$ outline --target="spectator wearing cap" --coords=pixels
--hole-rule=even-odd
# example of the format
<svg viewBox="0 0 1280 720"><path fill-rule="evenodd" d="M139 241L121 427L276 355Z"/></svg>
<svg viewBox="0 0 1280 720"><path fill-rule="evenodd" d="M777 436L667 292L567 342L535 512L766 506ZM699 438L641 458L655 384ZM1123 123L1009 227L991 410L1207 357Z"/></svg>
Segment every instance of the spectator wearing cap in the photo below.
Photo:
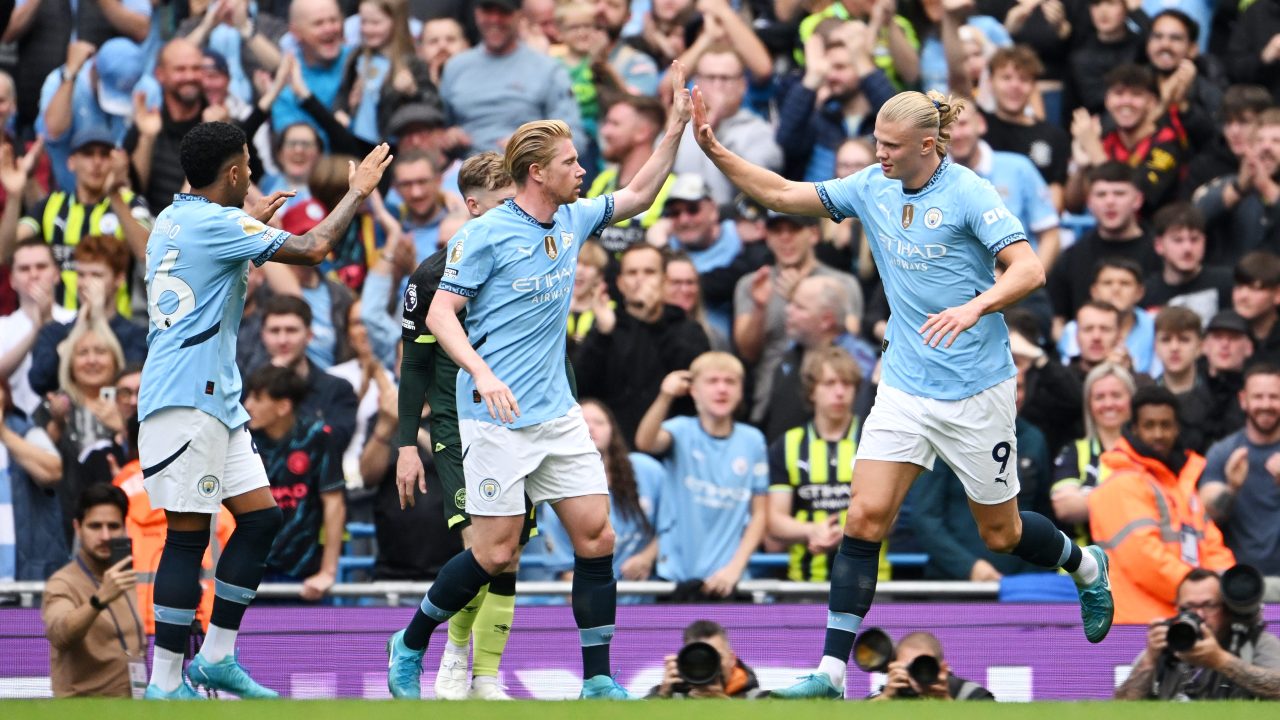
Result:
<svg viewBox="0 0 1280 720"><path fill-rule="evenodd" d="M1205 266L1206 239L1203 215L1187 202L1176 202L1160 209L1153 218L1155 238L1154 249L1164 262L1161 272L1148 275L1142 304L1154 312L1165 306L1178 306L1192 309L1206 323L1220 310L1229 306L1233 282L1231 272L1227 267Z"/></svg>
<svg viewBox="0 0 1280 720"><path fill-rule="evenodd" d="M16 44L16 61L12 67L23 69L18 75L18 97L21 103L19 117L20 128L24 131L36 120L37 100L42 99L40 87L46 76L63 62L63 54L74 38L89 45L101 46L117 36L139 43L147 41L151 28L152 4L149 0L86 0L67 3L54 0L20 0L9 5L13 12L4 31L4 42Z"/></svg>
<svg viewBox="0 0 1280 720"><path fill-rule="evenodd" d="M1238 396L1243 386L1243 371L1254 350L1254 340L1248 322L1238 313L1232 310L1225 310L1214 316L1206 326L1201 358L1197 366L1205 378L1213 399L1210 417L1217 419L1217 424L1206 433L1212 439L1223 437L1244 425L1244 414L1238 402Z"/></svg>
<svg viewBox="0 0 1280 720"><path fill-rule="evenodd" d="M690 174L681 174L672 182L663 207L663 217L668 219L671 233L668 244L671 249L682 251L689 257L699 275L730 266L742 249L735 221L721 218L719 209L712 198L709 186L701 176ZM718 331L726 337L732 333L731 322L732 310L731 303L723 302L706 307L708 319Z"/></svg>
<svg viewBox="0 0 1280 720"><path fill-rule="evenodd" d="M226 119L225 108L215 116L203 93L203 52L187 39L175 39L166 44L160 53L154 74L162 89L163 97L159 109L136 108L133 127L126 136L124 146L130 153L131 165L139 184L139 189L151 207L159 211L171 204L174 195L182 189L185 179L179 155L181 141L188 131L205 119Z"/></svg>
<svg viewBox="0 0 1280 720"><path fill-rule="evenodd" d="M739 355L752 369L755 384L750 416L752 423L762 423L767 410L774 373L791 341L786 332L786 307L801 279L814 275L834 277L843 287L848 301L841 323L851 332L858 332L864 306L861 288L854 276L825 265L817 259L814 250L819 240L818 219L805 216L769 213L766 220L765 242L773 257L772 263L740 278L735 286L733 336Z"/></svg>
<svg viewBox="0 0 1280 720"><path fill-rule="evenodd" d="M869 135L880 107L896 92L887 75L875 65L871 52L874 41L865 24L860 21L819 23L806 45L804 69L783 77L776 97L779 117L776 139L787 157L786 176L810 181L826 180L834 176L837 149L849 135ZM848 118L857 118L861 121L851 126Z"/></svg>
<svg viewBox="0 0 1280 720"><path fill-rule="evenodd" d="M7 261L11 258L15 244L34 238L41 238L51 246L61 275L55 298L58 304L70 310L77 309L76 267L72 253L83 238L93 235L103 236L121 244L125 254L138 262L145 262L146 243L152 220L147 204L129 189L127 163L123 162L123 153L116 152L114 136L105 127L89 125L77 130L69 145L72 150L65 163L75 182L70 191L56 191L37 204L19 220L17 203L9 203L0 219L0 259ZM125 281L113 303L114 309L127 317L131 314L130 283Z"/></svg>
<svg viewBox="0 0 1280 720"><path fill-rule="evenodd" d="M580 345L573 359L580 396L599 399L613 411L629 445L633 444L636 430L644 414L656 397L663 380L670 372L686 369L697 356L711 348L704 330L681 309L664 302L666 258L662 250L647 244L636 244L624 251L618 280L622 311L617 313L605 296L598 296L593 308L595 319L591 329ZM676 410L688 409L688 402L684 400Z"/></svg>
<svg viewBox="0 0 1280 720"><path fill-rule="evenodd" d="M1280 257L1268 251L1258 250L1241 257L1235 268L1232 295L1232 308L1247 321L1252 335L1256 340L1254 359L1280 365L1280 312Z"/></svg>
<svg viewBox="0 0 1280 720"><path fill-rule="evenodd" d="M325 109L334 109L350 49L344 43L341 11L336 0L295 0L289 6L289 31L297 46L301 82L307 89L307 98L299 95L296 84L284 90L272 107L272 126L277 132L297 122L306 122L317 129L327 144L328 134L314 117L304 109L303 104L308 97L313 97Z"/></svg>
<svg viewBox="0 0 1280 720"><path fill-rule="evenodd" d="M77 41L68 45L65 65L48 74L40 91L40 108L35 130L46 138L46 147L57 186L65 191L75 187L74 173L66 166L73 140L79 131L91 127L106 129L114 146L124 139L128 122L135 112L134 92L144 93L149 108L159 104L161 92L156 80L142 77L146 59L143 48L126 38L112 38L96 49L89 43Z"/></svg>
<svg viewBox="0 0 1280 720"><path fill-rule="evenodd" d="M397 155L412 152L424 152L447 161L447 165L441 170L440 179L442 190L460 205L465 204L461 195L457 192L458 174L462 164L459 144L462 133L455 128L450 128L447 124L444 112L438 105L414 102L403 105L392 114L386 129L388 139L393 144ZM386 199L392 206L399 200L394 186Z"/></svg>
<svg viewBox="0 0 1280 720"><path fill-rule="evenodd" d="M1160 110L1161 91L1152 68L1130 64L1116 67L1106 74L1105 108L1115 128L1104 134L1099 122L1084 116L1078 109L1071 125L1073 140L1087 159L1086 167L1100 165L1112 159L1142 170L1137 179L1147 212L1151 213L1181 195L1193 148L1177 103ZM1069 181L1066 190L1067 208L1079 207L1084 190L1084 175L1076 172Z"/></svg>
<svg viewBox="0 0 1280 720"><path fill-rule="evenodd" d="M772 125L742 105L748 84L743 62L731 47L716 46L703 54L697 61L693 82L701 88L708 109L708 120L722 144L749 162L776 171L782 171L784 160L783 152L775 141ZM737 192L730 181L697 146L692 128L687 128L673 168L678 173L694 173L706 179L711 188L713 199L720 205L730 205Z"/></svg>
<svg viewBox="0 0 1280 720"><path fill-rule="evenodd" d="M470 153L501 149L507 138L524 122L545 118L557 118L567 123L580 147L586 147L579 110L566 69L553 58L526 45L519 37L521 14L519 0L481 0L475 4L475 19L482 43L449 59L442 74L440 93L451 121L470 137Z"/></svg>

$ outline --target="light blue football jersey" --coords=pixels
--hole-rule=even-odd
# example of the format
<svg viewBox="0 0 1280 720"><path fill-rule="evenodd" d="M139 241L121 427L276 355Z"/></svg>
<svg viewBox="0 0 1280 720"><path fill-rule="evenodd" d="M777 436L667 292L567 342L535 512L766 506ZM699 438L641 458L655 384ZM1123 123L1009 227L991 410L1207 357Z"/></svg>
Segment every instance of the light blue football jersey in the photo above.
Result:
<svg viewBox="0 0 1280 720"><path fill-rule="evenodd" d="M550 224L542 224L510 200L464 225L450 240L440 289L468 297L466 328L469 341L496 376L510 388L522 413L510 427L521 428L565 416L574 403L564 369L568 318L579 249L584 241L611 221L615 202L611 194L560 206ZM496 423L475 389L474 379L463 369L457 379L458 417Z"/></svg>
<svg viewBox="0 0 1280 720"><path fill-rule="evenodd" d="M945 159L925 186L913 192L904 191L901 181L886 178L878 164L847 177L814 184L822 202L835 221L858 216L866 232L891 310L884 343L883 383L916 396L950 401L969 397L1016 375L1009 347L1007 328L1000 313L985 314L973 327L960 334L950 348L926 346L918 331L930 314L963 304L994 285L994 255L1012 243L1027 240L1023 225L1006 207L991 184L968 169Z"/></svg>
<svg viewBox="0 0 1280 720"><path fill-rule="evenodd" d="M697 417L681 416L664 421L662 427L672 435L672 444L662 461L667 471L657 499L656 523L659 545L656 573L662 578L675 581L706 578L729 563L737 549L750 519L752 498L767 493L768 479L767 447L764 436L757 428L737 422L728 438L715 438L703 429Z"/></svg>
<svg viewBox="0 0 1280 720"><path fill-rule="evenodd" d="M197 195L177 194L173 203L157 217L146 247L146 280L149 322L148 355L142 374L139 402L139 420L144 420L152 413L168 407L190 407L204 411L234 429L249 419L240 401L242 382L236 363L237 335L245 303L249 262L260 265L270 259L291 235L283 230L268 227L238 208L221 206Z"/></svg>

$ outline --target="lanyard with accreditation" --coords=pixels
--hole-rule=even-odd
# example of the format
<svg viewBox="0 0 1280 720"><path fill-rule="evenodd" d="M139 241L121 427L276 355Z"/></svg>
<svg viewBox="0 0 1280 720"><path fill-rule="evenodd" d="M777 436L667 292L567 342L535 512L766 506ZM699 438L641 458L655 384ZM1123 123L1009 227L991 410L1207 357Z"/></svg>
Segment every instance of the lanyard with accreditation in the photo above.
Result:
<svg viewBox="0 0 1280 720"><path fill-rule="evenodd" d="M127 659L132 699L142 699L149 681L145 659L146 641L142 632L142 624L129 593L124 593L124 598L134 620L138 643L137 656L131 655L122 629L114 612L109 605L105 609L113 624L118 640ZM100 583L81 558L77 557L76 562L81 570L97 590Z"/></svg>

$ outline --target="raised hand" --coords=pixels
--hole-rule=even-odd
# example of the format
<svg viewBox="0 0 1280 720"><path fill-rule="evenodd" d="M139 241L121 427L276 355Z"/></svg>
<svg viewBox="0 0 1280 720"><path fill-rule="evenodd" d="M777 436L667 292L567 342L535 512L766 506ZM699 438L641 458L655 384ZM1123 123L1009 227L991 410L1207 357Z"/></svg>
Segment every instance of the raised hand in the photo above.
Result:
<svg viewBox="0 0 1280 720"><path fill-rule="evenodd" d="M67 78L74 77L89 59L95 54L97 50L96 46L91 43L81 40L77 40L69 45L67 49L66 62L66 74Z"/></svg>
<svg viewBox="0 0 1280 720"><path fill-rule="evenodd" d="M368 197L378 185L393 159L388 143L382 143L373 149L357 166L354 161L350 161L348 179L350 189L357 191L363 197Z"/></svg>
<svg viewBox="0 0 1280 720"><path fill-rule="evenodd" d="M145 92L139 91L133 93L133 102L134 108L133 119L135 127L140 135L148 137L155 137L161 132L163 123L162 115L159 108L149 108Z"/></svg>
<svg viewBox="0 0 1280 720"><path fill-rule="evenodd" d="M677 60L672 62L670 72L673 97L669 123L683 131L685 125L690 121L692 114L692 97L686 86L687 71L684 65Z"/></svg>
<svg viewBox="0 0 1280 720"><path fill-rule="evenodd" d="M0 183L10 197L20 195L24 190L43 148L44 141L43 136L39 136L26 153L19 158L16 154L16 148L13 144L6 142L0 142Z"/></svg>
<svg viewBox="0 0 1280 720"><path fill-rule="evenodd" d="M263 223L268 223L288 200L296 195L296 191L276 191L269 195L259 198L249 213L253 217Z"/></svg>
<svg viewBox="0 0 1280 720"><path fill-rule="evenodd" d="M692 377L691 372L687 370L676 370L668 374L663 380L660 387L660 392L665 395L674 398L682 397L688 394L691 385Z"/></svg>
<svg viewBox="0 0 1280 720"><path fill-rule="evenodd" d="M695 85L691 91L692 107L692 119L695 129L694 136L698 145L706 152L718 144L711 123L704 96L699 86Z"/></svg>

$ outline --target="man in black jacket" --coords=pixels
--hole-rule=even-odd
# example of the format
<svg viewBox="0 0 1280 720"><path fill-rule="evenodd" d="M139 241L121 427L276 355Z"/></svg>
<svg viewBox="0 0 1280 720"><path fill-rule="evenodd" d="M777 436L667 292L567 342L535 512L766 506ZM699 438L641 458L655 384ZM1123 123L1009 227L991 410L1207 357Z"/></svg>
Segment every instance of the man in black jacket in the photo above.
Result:
<svg viewBox="0 0 1280 720"><path fill-rule="evenodd" d="M614 411L629 446L633 444L635 431L642 416L657 395L663 378L672 371L686 369L696 356L710 349L709 340L700 325L686 316L683 310L663 302L663 287L665 280L665 258L661 251L647 243L627 247L621 258L618 284L624 312L615 312L606 301L595 307L595 323L577 351L574 362L580 396L600 399ZM673 414L692 414L692 404L683 407L678 403L672 408Z"/></svg>

